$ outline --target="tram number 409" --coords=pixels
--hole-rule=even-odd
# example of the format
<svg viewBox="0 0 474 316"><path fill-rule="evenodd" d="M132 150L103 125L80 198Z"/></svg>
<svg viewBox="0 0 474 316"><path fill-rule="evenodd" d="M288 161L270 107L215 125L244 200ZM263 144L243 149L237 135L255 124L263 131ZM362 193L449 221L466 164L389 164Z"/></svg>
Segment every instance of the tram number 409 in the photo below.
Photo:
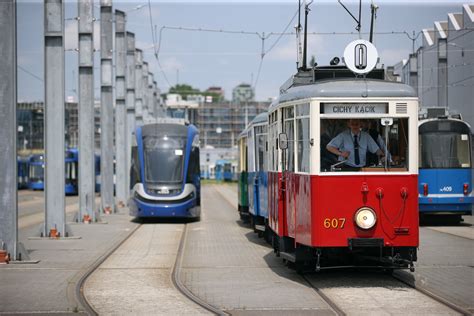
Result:
<svg viewBox="0 0 474 316"><path fill-rule="evenodd" d="M325 218L323 222L324 228L329 229L343 229L346 219L344 218Z"/></svg>

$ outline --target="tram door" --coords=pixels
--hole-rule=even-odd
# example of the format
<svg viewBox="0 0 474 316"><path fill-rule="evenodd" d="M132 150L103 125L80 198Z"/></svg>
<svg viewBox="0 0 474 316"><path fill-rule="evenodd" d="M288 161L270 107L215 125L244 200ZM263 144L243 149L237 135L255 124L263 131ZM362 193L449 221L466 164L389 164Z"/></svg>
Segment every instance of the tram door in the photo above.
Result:
<svg viewBox="0 0 474 316"><path fill-rule="evenodd" d="M266 169L267 171L267 126L256 126L255 129L255 142L256 164L256 176L255 195L258 200L258 204L257 215L264 217L267 217L268 211L268 179Z"/></svg>
<svg viewBox="0 0 474 316"><path fill-rule="evenodd" d="M248 178L247 182L248 188L247 193L248 191L249 213L256 216L257 207L256 203L259 200L255 198L256 194L255 173L256 175L255 158L255 145L254 132L252 127L248 134L248 144L247 148L248 148L247 158L248 174L247 173Z"/></svg>

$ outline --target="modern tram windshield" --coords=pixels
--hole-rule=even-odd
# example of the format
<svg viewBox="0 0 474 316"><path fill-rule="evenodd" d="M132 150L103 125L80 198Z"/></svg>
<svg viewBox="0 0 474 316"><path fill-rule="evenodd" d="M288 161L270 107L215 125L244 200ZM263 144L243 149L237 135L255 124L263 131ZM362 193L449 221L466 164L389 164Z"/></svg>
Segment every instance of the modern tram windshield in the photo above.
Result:
<svg viewBox="0 0 474 316"><path fill-rule="evenodd" d="M145 171L145 181L150 183L163 184L175 184L183 182L183 170L186 139L184 136L166 135L161 136L143 136Z"/></svg>
<svg viewBox="0 0 474 316"><path fill-rule="evenodd" d="M452 132L430 132L419 135L420 149L420 158L419 167L423 169L438 168L471 168L469 141L469 136L470 135Z"/></svg>
<svg viewBox="0 0 474 316"><path fill-rule="evenodd" d="M29 177L31 181L43 181L44 177L44 165L32 164L30 166L30 172Z"/></svg>
<svg viewBox="0 0 474 316"><path fill-rule="evenodd" d="M321 172L352 171L368 172L379 171L408 171L408 147L408 118L375 118L373 119L322 119L320 132L321 138L320 146L321 154Z"/></svg>

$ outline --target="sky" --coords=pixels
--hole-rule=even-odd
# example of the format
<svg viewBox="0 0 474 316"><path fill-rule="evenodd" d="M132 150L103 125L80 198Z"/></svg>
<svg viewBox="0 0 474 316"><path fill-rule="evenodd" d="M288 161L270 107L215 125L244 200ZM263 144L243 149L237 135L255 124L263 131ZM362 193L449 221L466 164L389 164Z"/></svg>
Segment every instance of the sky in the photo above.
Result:
<svg viewBox="0 0 474 316"><path fill-rule="evenodd" d="M114 0L113 9L125 11L127 15L127 30L136 34L136 48L141 48L161 91L165 92L176 83L190 85L203 91L211 86L221 86L225 91L227 99L231 98L233 88L241 83L251 83L255 88L257 101L277 97L280 85L296 72L296 35L277 35L271 33L293 32L297 21L298 0L252 1L248 0L232 1L172 1L144 0L128 1ZM375 27L375 42L382 65L393 65L407 57L412 50L412 42L407 35L415 31L416 36L423 28L432 28L434 21L446 20L448 12L462 12L462 4L473 1L391 1L379 0L374 2L379 6ZM43 1L19 0L17 12L18 101L44 101L43 66L44 53L43 14ZM342 57L345 46L351 41L359 38L354 20L336 0L316 0L311 4L308 19L308 33L317 33L308 35L308 60L313 55L319 65L327 65L334 56ZM66 98L77 100L78 69L77 36L77 1L67 0L65 6L65 18ZM367 40L370 27L370 1L362 1L361 37ZM100 83L99 79L100 61L97 51L94 66L96 93L96 98L100 98ZM358 1L342 0L354 15L358 17ZM186 28L230 31L233 33L178 30L174 28ZM97 20L94 34L96 49L100 49L99 40L100 28ZM95 0L94 16L99 20L99 1ZM155 46L151 32L156 29L157 33ZM416 48L421 45L421 35L415 40ZM154 47L159 50L158 61L154 57Z"/></svg>

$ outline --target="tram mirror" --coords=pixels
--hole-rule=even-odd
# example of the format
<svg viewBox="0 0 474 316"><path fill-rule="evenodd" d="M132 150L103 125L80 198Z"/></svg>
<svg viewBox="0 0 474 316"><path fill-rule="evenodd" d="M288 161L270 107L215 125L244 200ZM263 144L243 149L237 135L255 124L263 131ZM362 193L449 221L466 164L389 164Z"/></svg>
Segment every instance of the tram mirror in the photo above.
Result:
<svg viewBox="0 0 474 316"><path fill-rule="evenodd" d="M286 150L288 147L288 139L286 134L284 133L280 133L279 136L279 148L283 150Z"/></svg>
<svg viewBox="0 0 474 316"><path fill-rule="evenodd" d="M382 118L381 121L381 125L384 126L389 126L393 125L393 118Z"/></svg>

